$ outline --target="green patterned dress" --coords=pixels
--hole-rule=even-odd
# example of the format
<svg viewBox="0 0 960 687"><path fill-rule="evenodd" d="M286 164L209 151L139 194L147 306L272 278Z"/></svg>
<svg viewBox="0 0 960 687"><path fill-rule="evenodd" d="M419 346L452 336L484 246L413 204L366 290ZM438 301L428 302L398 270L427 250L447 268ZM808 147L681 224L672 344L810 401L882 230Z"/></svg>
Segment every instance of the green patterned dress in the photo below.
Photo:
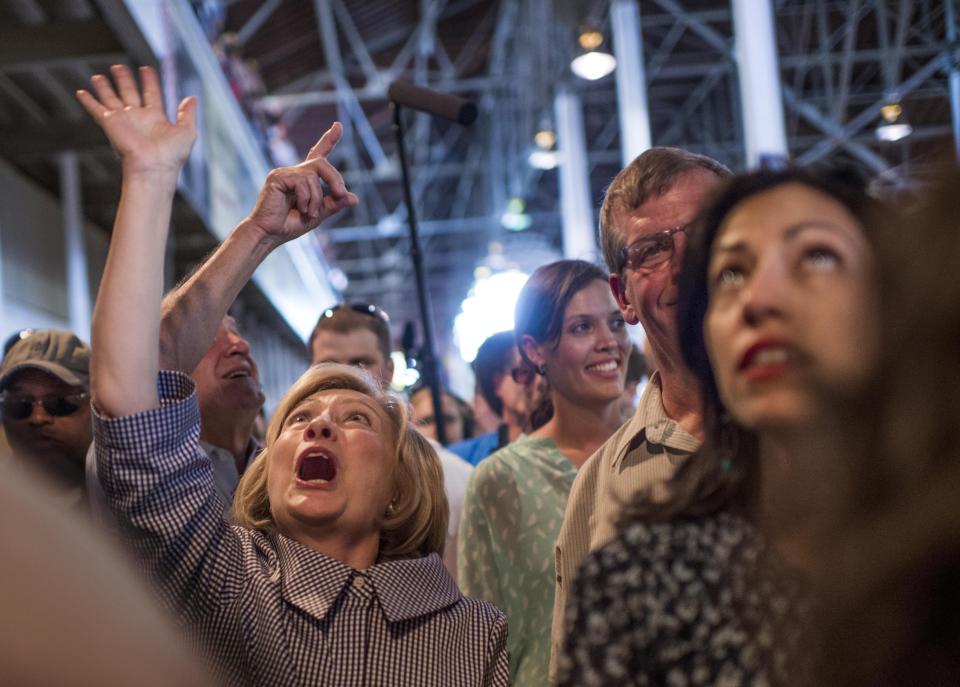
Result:
<svg viewBox="0 0 960 687"><path fill-rule="evenodd" d="M576 474L576 468L557 448L552 439L535 438L524 435L478 464L468 487L460 528L458 554L458 581L464 594L492 602L507 615L509 626L508 645L512 683L515 687L547 687L555 571L554 554L568 496Z"/></svg>

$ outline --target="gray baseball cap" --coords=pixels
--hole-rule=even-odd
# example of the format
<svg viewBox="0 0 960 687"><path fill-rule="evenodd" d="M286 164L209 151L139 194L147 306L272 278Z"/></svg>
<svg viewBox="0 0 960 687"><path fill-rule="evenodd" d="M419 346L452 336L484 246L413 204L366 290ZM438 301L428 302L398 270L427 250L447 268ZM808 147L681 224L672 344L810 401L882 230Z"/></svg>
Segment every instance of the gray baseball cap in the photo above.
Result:
<svg viewBox="0 0 960 687"><path fill-rule="evenodd" d="M13 375L25 369L37 369L50 374L68 384L89 390L89 376L90 348L73 333L58 329L34 330L15 343L0 363L0 390L5 386Z"/></svg>

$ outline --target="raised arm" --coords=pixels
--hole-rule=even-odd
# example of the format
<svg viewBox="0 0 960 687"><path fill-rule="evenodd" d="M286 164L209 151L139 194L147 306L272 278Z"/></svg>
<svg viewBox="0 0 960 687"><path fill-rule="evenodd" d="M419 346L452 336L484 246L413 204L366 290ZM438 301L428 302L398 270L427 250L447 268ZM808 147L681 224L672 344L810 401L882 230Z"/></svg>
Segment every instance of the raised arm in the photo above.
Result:
<svg viewBox="0 0 960 687"><path fill-rule="evenodd" d="M129 415L159 406L156 384L160 312L163 283L163 257L178 174L195 140L196 100L188 97L179 106L175 123L168 120L164 112L158 77L150 67L141 67L142 96L129 69L118 64L110 68L117 88L102 74L91 79L93 93L82 90L77 92L78 99L104 131L122 160L122 191L107 260L94 313L92 327L91 388L97 406L108 416Z"/></svg>
<svg viewBox="0 0 960 687"><path fill-rule="evenodd" d="M326 218L357 203L357 197L347 190L341 175L326 158L342 137L342 126L336 121L322 136L300 165L272 170L266 180L253 210L202 265L164 300L161 330L161 364L165 367L190 373L202 357L213 339L221 319L261 262L277 247L315 228ZM325 194L322 183L329 189Z"/></svg>

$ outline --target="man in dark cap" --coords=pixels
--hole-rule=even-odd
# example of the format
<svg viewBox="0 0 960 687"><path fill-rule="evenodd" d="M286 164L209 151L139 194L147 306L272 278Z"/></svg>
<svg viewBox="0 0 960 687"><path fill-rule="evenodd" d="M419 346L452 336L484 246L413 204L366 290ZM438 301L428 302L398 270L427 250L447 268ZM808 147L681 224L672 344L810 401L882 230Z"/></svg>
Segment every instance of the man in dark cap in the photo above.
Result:
<svg viewBox="0 0 960 687"><path fill-rule="evenodd" d="M0 395L5 435L17 462L48 477L60 488L68 505L81 502L84 496L84 458L92 439L89 391L89 370L90 348L71 332L55 329L27 331L10 347L0 364Z"/></svg>

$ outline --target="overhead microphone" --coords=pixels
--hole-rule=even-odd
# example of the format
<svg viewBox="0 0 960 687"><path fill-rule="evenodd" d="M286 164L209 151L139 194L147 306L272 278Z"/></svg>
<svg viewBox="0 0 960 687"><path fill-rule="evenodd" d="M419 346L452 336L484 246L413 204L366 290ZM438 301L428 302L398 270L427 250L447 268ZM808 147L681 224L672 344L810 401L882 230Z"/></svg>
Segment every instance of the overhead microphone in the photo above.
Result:
<svg viewBox="0 0 960 687"><path fill-rule="evenodd" d="M396 104L440 117L467 126L471 125L477 118L478 110L475 104L464 98L415 85L405 80L398 80L391 83L388 90L388 98Z"/></svg>

